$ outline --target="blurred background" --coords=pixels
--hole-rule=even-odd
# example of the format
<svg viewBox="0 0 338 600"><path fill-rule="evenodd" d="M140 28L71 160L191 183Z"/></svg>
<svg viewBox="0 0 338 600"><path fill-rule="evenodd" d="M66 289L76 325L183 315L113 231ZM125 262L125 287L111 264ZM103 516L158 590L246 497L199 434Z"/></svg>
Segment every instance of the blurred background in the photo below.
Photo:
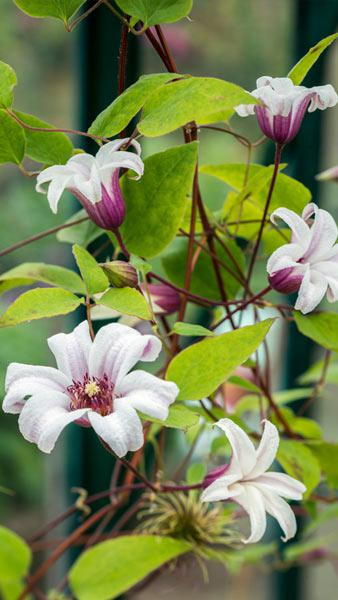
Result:
<svg viewBox="0 0 338 600"><path fill-rule="evenodd" d="M256 78L262 75L284 76L305 51L321 38L334 32L338 22L338 0L195 0L191 18L165 27L167 38L181 72L226 78L250 90L254 88ZM17 72L19 83L15 95L15 108L36 115L57 127L86 128L97 113L115 97L119 26L104 8L80 25L73 34L67 34L60 22L52 19L36 20L24 15L9 0L0 0L1 10L0 60L10 63ZM33 446L23 440L17 431L17 418L0 413L0 485L13 490L13 495L0 493L0 521L24 536L29 536L49 517L60 512L66 501L67 491L71 485L84 485L83 464L79 456L83 442L78 437L68 453L61 441L52 456L46 458ZM261 600L273 598L324 600L335 597L337 582L333 565L326 563L291 575L291 579L274 577L249 567L238 577L228 577L220 568L211 569L209 587L205 587L198 573L196 586L191 590L191 579L179 574L174 583L169 577L159 579L155 586L139 595L139 600L147 600L156 595L169 599L177 597L177 591L187 597L232 600L253 597ZM58 216L51 215L45 196L36 193L34 180L24 177L14 166L6 165L0 169L1 249L33 234L61 223L77 208L70 197L64 196ZM338 163L338 139L337 110L308 117L306 128L289 149L290 172L313 190L316 200L338 217L336 184L326 184L317 189L313 178L316 173ZM73 317L40 321L14 328L0 330L0 373L2 390L5 370L10 361L52 365L45 338L61 330L68 331L74 323ZM72 267L71 245L57 243L53 235L2 258L1 273L24 261L40 261ZM202 132L201 163L244 162L243 148L232 138L212 132ZM134 81L139 73L163 72L163 67L146 42L140 38L131 53L130 81ZM336 400L337 388L329 387L317 413L329 440L336 440L338 411ZM330 82L337 87L338 45L333 45L312 73L321 80L305 82L310 85ZM287 343L281 334L272 340L275 362L280 365L276 380L285 385L298 375L287 363ZM224 201L227 186L205 175L201 180L203 195L211 208L218 209ZM149 154L182 140L178 133L145 143L145 154ZM254 119L235 119L232 124L253 140L260 136ZM267 164L271 161L270 149L264 144L253 159ZM91 493L102 489L97 479L87 477L85 482ZM308 343L299 368L307 368L311 349ZM2 309L13 300L14 291L0 297ZM97 440L89 439L96 453Z"/></svg>

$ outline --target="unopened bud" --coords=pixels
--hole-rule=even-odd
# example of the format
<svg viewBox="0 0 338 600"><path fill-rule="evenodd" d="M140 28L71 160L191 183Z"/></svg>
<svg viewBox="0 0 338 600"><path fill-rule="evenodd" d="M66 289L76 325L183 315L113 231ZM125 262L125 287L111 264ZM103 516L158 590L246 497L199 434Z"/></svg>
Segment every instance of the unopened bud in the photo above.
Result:
<svg viewBox="0 0 338 600"><path fill-rule="evenodd" d="M104 263L100 265L104 271L107 276L110 283L114 286L119 288L126 287L137 287L138 283L138 278L137 271L130 263L118 260Z"/></svg>
<svg viewBox="0 0 338 600"><path fill-rule="evenodd" d="M146 298L148 293L150 294L153 309L155 314L170 314L177 311L179 309L181 300L179 293L174 289L164 284L148 284L147 286L143 283L140 287Z"/></svg>

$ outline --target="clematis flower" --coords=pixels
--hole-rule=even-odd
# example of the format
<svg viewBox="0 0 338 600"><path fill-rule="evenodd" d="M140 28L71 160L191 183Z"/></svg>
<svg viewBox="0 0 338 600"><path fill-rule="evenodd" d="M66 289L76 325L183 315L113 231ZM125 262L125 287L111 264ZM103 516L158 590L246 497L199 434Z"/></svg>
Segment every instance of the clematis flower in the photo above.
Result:
<svg viewBox="0 0 338 600"><path fill-rule="evenodd" d="M146 299L148 299L148 292L149 292L154 313L157 314L171 314L179 309L180 303L180 296L178 292L169 286L164 284L148 284L147 286L143 283L139 286L142 292Z"/></svg>
<svg viewBox="0 0 338 600"><path fill-rule="evenodd" d="M140 157L141 148L138 142L133 140L129 143L136 149L137 154L126 151L119 150L130 139L122 139L110 142L101 147L94 158L91 154L82 153L71 157L65 165L55 165L44 170L38 175L36 189L39 193L47 193L48 202L53 213L57 212L59 201L64 190L69 190L79 201L93 222L103 229L112 230L116 229L123 223L125 215L125 205L119 181L120 168L133 170L136 174L136 179L140 178L144 171L144 164ZM49 181L48 192L42 186Z"/></svg>
<svg viewBox="0 0 338 600"><path fill-rule="evenodd" d="M274 252L269 259L267 265L270 285L275 289L283 293L299 292L295 307L304 314L311 312L321 301L326 294L329 302L335 302L338 298L338 247L336 243L338 232L336 223L330 214L325 210L318 208L314 203L310 203L304 209L301 217L294 212L286 208L279 208L272 213L270 219L274 224L277 217L281 219L289 226L292 231L291 243L283 245ZM315 217L311 226L306 222L313 216Z"/></svg>
<svg viewBox="0 0 338 600"><path fill-rule="evenodd" d="M331 84L309 88L294 85L291 79L286 77L278 78L273 78L269 76L262 76L256 80L257 88L250 93L263 102L264 106L249 104L236 106L235 110L239 116L244 117L256 114L259 126L265 135L277 143L282 145L288 143L297 135L306 111L312 112L318 109L322 110L336 105L338 101L338 95Z"/></svg>
<svg viewBox="0 0 338 600"><path fill-rule="evenodd" d="M283 497L299 501L306 489L302 483L284 473L272 472L266 472L271 465L276 455L279 442L278 432L275 426L268 421L264 421L264 430L260 444L256 450L248 435L230 419L221 419L217 424L225 433L232 447L232 454L230 464L223 467L219 467L207 475L204 482L205 488L200 499L204 502L214 502L224 500L233 500L239 504L249 516L251 525L251 535L242 541L246 543L258 542L262 537L266 529L266 512L274 517L280 525L284 533L283 542L295 536L297 526L294 513Z"/></svg>
<svg viewBox="0 0 338 600"><path fill-rule="evenodd" d="M144 443L142 424L137 411L162 420L167 418L169 405L173 403L178 393L176 384L162 380L142 370L129 371L139 361L154 361L160 353L162 343L154 335L143 335L129 327L119 324L110 324L100 329L93 343L90 337L88 324L85 320L69 334L60 333L48 339L48 344L55 357L58 368L45 367L15 363L9 365L6 377L6 394L3 404L3 411L11 413L19 413L19 428L25 439L36 444L41 451L48 453L52 450L58 437L65 426L72 422L85 426L92 426L99 437L121 458L129 451L137 451Z"/></svg>

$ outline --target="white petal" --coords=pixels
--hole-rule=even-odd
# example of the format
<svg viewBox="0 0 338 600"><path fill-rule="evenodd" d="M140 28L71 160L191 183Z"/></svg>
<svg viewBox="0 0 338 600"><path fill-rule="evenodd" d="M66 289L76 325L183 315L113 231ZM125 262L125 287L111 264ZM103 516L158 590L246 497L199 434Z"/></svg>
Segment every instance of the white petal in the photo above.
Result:
<svg viewBox="0 0 338 600"><path fill-rule="evenodd" d="M90 353L89 360L89 371L90 375L100 377L106 374L117 387L128 372L138 361L152 361L156 359L160 352L161 348L161 343L159 339L151 335L142 335L137 331L125 325L114 323L101 328L97 334Z"/></svg>
<svg viewBox="0 0 338 600"><path fill-rule="evenodd" d="M117 154L121 147L129 142L129 147L131 146L135 148L138 156L141 154L141 147L139 143L135 140L130 140L130 138L124 138L122 139L117 139L103 145L98 151L95 158L98 166L99 167L103 166L110 161L112 154Z"/></svg>
<svg viewBox="0 0 338 600"><path fill-rule="evenodd" d="M114 408L117 407L112 414L104 417L97 413L92 411L88 413L88 418L97 435L104 440L117 456L122 457L129 451L135 451L142 447L144 439L141 421L136 412L133 408L124 404L122 398L119 402L114 401Z"/></svg>
<svg viewBox="0 0 338 600"><path fill-rule="evenodd" d="M277 520L285 535L281 539L285 542L294 537L296 533L297 527L296 519L294 513L288 503L277 495L264 489L262 492L266 511Z"/></svg>
<svg viewBox="0 0 338 600"><path fill-rule="evenodd" d="M242 488L240 485L236 486L232 485L240 478L241 474L239 472L238 476L234 475L228 475L222 476L218 478L209 485L202 493L200 497L201 502L215 502L223 500L227 500L234 497L242 492ZM231 487L229 490L229 485Z"/></svg>
<svg viewBox="0 0 338 600"><path fill-rule="evenodd" d="M279 436L277 428L269 421L265 420L264 431L259 445L256 451L256 463L253 469L246 477L248 479L254 479L266 471L271 465L275 458L279 443Z"/></svg>
<svg viewBox="0 0 338 600"><path fill-rule="evenodd" d="M54 448L55 442L66 425L82 417L87 412L87 408L74 411L69 411L69 399L66 395L55 391L48 394L37 394L28 400L23 408L19 417L19 427L20 431L26 440L36 444L41 451L48 453Z"/></svg>
<svg viewBox="0 0 338 600"><path fill-rule="evenodd" d="M61 180L71 175L71 172L67 166L68 165L55 165L45 169L38 174L37 178L36 191L40 193L46 193L46 191L43 187L43 183L44 184L57 178Z"/></svg>
<svg viewBox="0 0 338 600"><path fill-rule="evenodd" d="M43 391L48 392L49 390L64 391L71 382L65 375L56 369L49 367L42 367L33 365L29 365L17 363L11 363L7 369L5 385L6 393L2 407L5 412L15 414L20 412L25 402L23 398L34 394L39 391Z"/></svg>
<svg viewBox="0 0 338 600"><path fill-rule="evenodd" d="M336 105L338 101L338 97L336 91L330 83L326 85L314 87L310 89L316 93L316 94L312 100L308 110L312 112L317 108L323 110L329 107L332 107Z"/></svg>
<svg viewBox="0 0 338 600"><path fill-rule="evenodd" d="M265 504L262 493L252 484L246 484L241 486L243 490L241 494L235 497L235 501L248 513L250 519L251 533L247 539L241 540L245 543L254 543L259 541L264 535L266 528L266 519Z"/></svg>
<svg viewBox="0 0 338 600"><path fill-rule="evenodd" d="M306 488L304 484L284 473L270 472L261 475L255 479L255 485L263 486L263 488L276 494L289 499L297 500L301 500Z"/></svg>
<svg viewBox="0 0 338 600"><path fill-rule="evenodd" d="M304 250L301 245L295 243L291 244L286 244L276 249L273 253L268 260L267 265L267 272L271 275L276 272L280 270L285 268L299 266L298 261L304 255Z"/></svg>
<svg viewBox="0 0 338 600"><path fill-rule="evenodd" d="M235 110L238 115L242 117L245 117L256 114L255 113L255 105L253 104L242 104L235 107Z"/></svg>
<svg viewBox="0 0 338 600"><path fill-rule="evenodd" d="M152 417L163 420L167 419L169 406L174 402L179 392L179 390L175 383L162 380L155 376L141 370L137 370L127 374L115 389L117 394L123 396L133 408Z"/></svg>
<svg viewBox="0 0 338 600"><path fill-rule="evenodd" d="M43 187L43 184L50 181L47 192L47 198L51 209L54 214L56 214L60 198L65 189L71 187L73 176L68 167L66 166L57 165L46 169L38 175L37 180L36 191L42 193L46 193L46 191Z"/></svg>
<svg viewBox="0 0 338 600"><path fill-rule="evenodd" d="M312 270L317 271L324 275L328 284L327 295L327 299L331 302L336 302L338 299L338 267L337 262L333 261L325 261L316 263L311 266Z"/></svg>
<svg viewBox="0 0 338 600"><path fill-rule="evenodd" d="M304 314L311 312L322 300L326 292L328 284L324 275L312 269L308 268L303 278L298 294L297 300L295 305L295 309L300 311Z"/></svg>
<svg viewBox="0 0 338 600"><path fill-rule="evenodd" d="M74 189L78 192L83 196L92 204L99 203L102 199L102 194L101 179L99 171L94 161L92 165L90 174L88 177L84 177L82 174L74 176Z"/></svg>
<svg viewBox="0 0 338 600"><path fill-rule="evenodd" d="M88 373L88 359L92 343L90 336L89 329L87 321L83 321L69 334L60 333L51 337L47 340L49 346L55 357L59 370L72 380L77 381L82 381L85 374Z"/></svg>
<svg viewBox="0 0 338 600"><path fill-rule="evenodd" d="M245 432L231 420L226 418L220 420L215 424L224 431L232 447L232 456L230 468L232 473L232 466L236 471L239 467L243 478L252 471L256 463L256 451L253 444Z"/></svg>
<svg viewBox="0 0 338 600"><path fill-rule="evenodd" d="M304 261L312 263L321 260L336 242L338 233L337 226L332 216L327 211L318 208L315 204L311 203L305 207L303 214L307 216L303 218L308 218L313 214L315 214L315 220L310 230L311 238L309 245L305 254L304 255Z"/></svg>
<svg viewBox="0 0 338 600"><path fill-rule="evenodd" d="M67 163L68 168L72 171L73 174L81 175L83 178L88 179L90 176L93 164L95 160L93 156L89 154L85 153L79 153L69 159Z"/></svg>
<svg viewBox="0 0 338 600"><path fill-rule="evenodd" d="M292 243L300 244L299 245L306 250L310 241L310 229L303 219L293 211L289 209L281 207L277 209L271 214L270 219L272 223L276 224L276 219L279 218L281 219L289 226L293 233L292 238Z"/></svg>

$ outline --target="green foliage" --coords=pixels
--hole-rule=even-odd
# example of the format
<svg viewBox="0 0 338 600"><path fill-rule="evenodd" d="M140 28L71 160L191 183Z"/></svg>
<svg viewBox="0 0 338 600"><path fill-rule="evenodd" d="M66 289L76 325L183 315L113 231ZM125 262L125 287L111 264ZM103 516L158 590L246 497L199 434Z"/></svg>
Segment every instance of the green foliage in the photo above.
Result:
<svg viewBox="0 0 338 600"><path fill-rule="evenodd" d="M15 72L11 66L1 61L0 62L0 107L6 108L12 105L13 101L13 89L17 84L17 77Z"/></svg>
<svg viewBox="0 0 338 600"><path fill-rule="evenodd" d="M172 331L177 334L183 336L196 336L200 337L209 336L215 336L214 332L202 326L197 324L193 324L182 322L176 322L173 326Z"/></svg>
<svg viewBox="0 0 338 600"><path fill-rule="evenodd" d="M324 364L324 358L323 360L317 361L310 366L309 369L298 378L298 382L301 384L306 384L318 381L322 375ZM333 358L331 354L331 360L327 369L325 379L325 383L338 385L338 366L337 357Z"/></svg>
<svg viewBox="0 0 338 600"><path fill-rule="evenodd" d="M12 119L4 110L0 110L0 163L6 163L8 162L16 164L20 164L24 158L26 142L24 132L21 126Z"/></svg>
<svg viewBox="0 0 338 600"><path fill-rule="evenodd" d="M305 56L300 59L297 63L291 70L288 74L288 77L292 80L295 85L300 85L308 72L318 59L324 50L332 44L332 42L336 40L338 36L337 33L324 38L321 40L313 47L309 49Z"/></svg>
<svg viewBox="0 0 338 600"><path fill-rule="evenodd" d="M132 16L136 21L141 20L148 27L158 24L175 22L189 14L192 8L193 0L116 0L117 5L126 13Z"/></svg>
<svg viewBox="0 0 338 600"><path fill-rule="evenodd" d="M322 312L304 315L297 311L296 310L293 314L298 330L304 335L317 343L327 349L336 352L338 351L338 313L326 312Z"/></svg>
<svg viewBox="0 0 338 600"><path fill-rule="evenodd" d="M69 269L55 265L51 265L43 263L24 263L0 275L0 293L9 289L25 285L30 285L35 282L43 282L55 286L61 287L75 293L85 293L85 288L81 279L76 273Z"/></svg>
<svg viewBox="0 0 338 600"><path fill-rule="evenodd" d="M273 393L273 400L278 405L283 405L309 397L312 392L312 388L297 388L294 389L278 391ZM236 406L236 414L241 415L246 412L251 411L259 412L260 408L257 395L250 394L243 397ZM267 399L262 392L260 392L261 398L266 406L267 409L269 405ZM233 380L233 376L229 379Z"/></svg>
<svg viewBox="0 0 338 600"><path fill-rule="evenodd" d="M31 552L28 546L21 537L12 531L0 525L0 595L5 600L15 600L18 596L22 589L22 579L27 575L31 562Z"/></svg>
<svg viewBox="0 0 338 600"><path fill-rule="evenodd" d="M316 457L306 445L300 441L288 440L282 440L281 439L277 456L278 461L289 475L303 482L307 489L304 495L304 498L308 498L313 490L316 488L320 481L321 475L321 471L319 462Z"/></svg>
<svg viewBox="0 0 338 600"><path fill-rule="evenodd" d="M84 4L85 0L14 0L15 4L22 10L30 16L39 18L48 17L53 17L58 18L65 22Z"/></svg>
<svg viewBox="0 0 338 600"><path fill-rule="evenodd" d="M84 301L73 294L66 290L59 288L40 288L28 291L19 296L14 302L0 318L0 328L12 326L32 320L67 314L74 311Z"/></svg>
<svg viewBox="0 0 338 600"><path fill-rule="evenodd" d="M145 174L139 182L125 176L122 181L123 191L127 209L125 221L121 228L124 241L129 251L147 258L159 254L174 238L182 220L192 186L193 178L197 157L197 143L192 143L171 148L163 152L151 156L145 160Z"/></svg>
<svg viewBox="0 0 338 600"><path fill-rule="evenodd" d="M77 244L86 247L93 241L103 234L102 230L89 219L77 225L68 227L57 232L57 236L58 241L73 244ZM65 223L68 224L87 216L86 210L82 209L70 217Z"/></svg>
<svg viewBox="0 0 338 600"><path fill-rule="evenodd" d="M256 350L267 334L275 319L266 319L260 323L239 329L201 341L187 348L181 352L170 362L166 376L169 381L174 381L178 386L180 390L178 398L182 400L196 400L206 397L216 390L218 386L226 380L238 366L242 364Z"/></svg>
<svg viewBox="0 0 338 600"><path fill-rule="evenodd" d="M141 76L138 81L129 87L119 96L103 111L97 116L87 132L104 137L110 137L120 132L129 124L132 119L142 108L148 99L157 89L178 76L175 74L167 74L154 74Z"/></svg>
<svg viewBox="0 0 338 600"><path fill-rule="evenodd" d="M69 578L72 591L79 600L112 600L130 588L153 571L172 559L190 551L191 546L188 542L160 536L143 535L139 536L130 535L101 543L83 553L70 571Z"/></svg>
<svg viewBox="0 0 338 600"><path fill-rule="evenodd" d="M73 155L73 146L68 136L60 132L37 132L26 128L24 129L26 140L26 149L25 154L30 158L38 162L49 164L64 164ZM20 119L28 125L34 127L50 129L54 128L53 126L32 115L17 111L14 112Z"/></svg>
<svg viewBox="0 0 338 600"><path fill-rule="evenodd" d="M151 320L152 316L149 306L143 294L134 288L128 287L116 288L108 290L104 295L96 299L97 304L105 306L119 312L119 313L127 315L135 316L141 319L147 320Z"/></svg>
<svg viewBox="0 0 338 600"><path fill-rule="evenodd" d="M192 78L178 80L159 88L149 99L145 104L142 119L137 127L144 136L153 137L163 135L185 125L190 122L195 121L199 124L220 120L221 115L225 121L230 117L235 106L242 103L259 104L258 100L236 85L220 79L200 77L190 77Z"/></svg>
<svg viewBox="0 0 338 600"><path fill-rule="evenodd" d="M338 443L331 443L323 441L312 441L308 442L308 446L319 461L322 470L326 477L327 482L330 487L337 489L338 487L338 473L337 469L338 461Z"/></svg>
<svg viewBox="0 0 338 600"><path fill-rule="evenodd" d="M187 483L191 485L202 482L204 479L206 475L207 471L206 465L203 463L194 463L189 466L189 467L187 471L186 478Z"/></svg>
<svg viewBox="0 0 338 600"><path fill-rule="evenodd" d="M199 415L195 412L182 404L174 404L169 407L169 413L168 418L164 421L140 413L140 415L145 421L149 421L170 428L181 429L185 431L197 425L199 420Z"/></svg>
<svg viewBox="0 0 338 600"><path fill-rule="evenodd" d="M312 419L305 417L300 417L294 414L294 412L289 408L284 407L280 410L285 419L294 433L298 434L305 438L314 439L321 439L322 435L322 431L320 425ZM276 416L272 420L278 425L278 420Z"/></svg>
<svg viewBox="0 0 338 600"><path fill-rule="evenodd" d="M243 273L245 265L245 259L243 253L235 242L231 240L224 241L225 248L216 240L214 245L219 258L231 272L229 272L222 268L221 273L225 290L229 298L234 298L241 286L241 284L233 274L238 276L238 272L234 263L229 256L229 252L231 253ZM195 265L191 280L190 291L194 293L215 301L219 301L219 289L211 258L208 254L202 251L199 255ZM180 287L184 287L188 248L188 239L182 238L175 241L164 256L162 260L162 264L169 279L176 285Z"/></svg>
<svg viewBox="0 0 338 600"><path fill-rule="evenodd" d="M109 281L103 270L92 255L84 248L76 244L73 247L73 253L85 284L89 295L97 293L103 292L109 288Z"/></svg>
<svg viewBox="0 0 338 600"><path fill-rule="evenodd" d="M326 547L328 542L328 537L323 537L319 538L303 541L305 542L295 543L291 544L285 548L283 555L286 560L291 561L296 561L301 558L305 555L314 551L322 549Z"/></svg>

